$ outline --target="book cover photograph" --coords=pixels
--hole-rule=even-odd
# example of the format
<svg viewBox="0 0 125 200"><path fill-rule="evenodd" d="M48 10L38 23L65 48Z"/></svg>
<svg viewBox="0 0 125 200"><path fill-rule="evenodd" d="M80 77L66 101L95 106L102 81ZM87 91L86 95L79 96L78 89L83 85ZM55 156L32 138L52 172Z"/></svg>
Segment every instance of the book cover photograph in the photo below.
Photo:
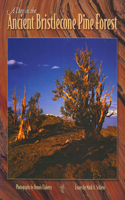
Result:
<svg viewBox="0 0 125 200"><path fill-rule="evenodd" d="M125 115L125 38L124 16L125 4L123 0L116 1L106 0L99 1L95 0L73 1L65 1L53 0L49 2L47 0L37 1L30 0L12 1L7 0L0 3L0 76L0 167L1 171L0 178L0 199L3 200L58 199L113 200L124 199L125 195L125 135L125 125L124 121Z"/></svg>
<svg viewBox="0 0 125 200"><path fill-rule="evenodd" d="M8 178L29 178L52 179L117 179L117 86L117 39L57 39L52 38L42 39L35 38L29 39L15 39L9 38L8 41Z"/></svg>

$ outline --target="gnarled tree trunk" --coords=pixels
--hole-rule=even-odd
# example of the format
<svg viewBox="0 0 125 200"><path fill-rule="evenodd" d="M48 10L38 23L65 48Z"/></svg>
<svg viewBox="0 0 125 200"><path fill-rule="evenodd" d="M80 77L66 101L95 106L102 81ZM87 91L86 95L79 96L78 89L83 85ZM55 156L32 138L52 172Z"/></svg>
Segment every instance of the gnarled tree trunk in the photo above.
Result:
<svg viewBox="0 0 125 200"><path fill-rule="evenodd" d="M25 84L24 97L22 101L22 109L20 117L19 115L20 121L20 126L19 133L17 137L17 139L21 139L19 140L24 139L25 139L26 135L25 137L24 123L24 116L25 112L26 100L25 101L26 95L26 86Z"/></svg>

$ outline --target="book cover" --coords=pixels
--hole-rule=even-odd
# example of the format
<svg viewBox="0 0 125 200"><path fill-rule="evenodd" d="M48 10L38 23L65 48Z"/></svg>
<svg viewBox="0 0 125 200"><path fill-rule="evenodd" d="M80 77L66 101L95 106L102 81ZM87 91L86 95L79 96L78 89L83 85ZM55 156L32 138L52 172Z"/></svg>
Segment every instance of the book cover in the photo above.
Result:
<svg viewBox="0 0 125 200"><path fill-rule="evenodd" d="M0 38L1 44L1 112L0 120L1 134L1 165L1 199L119 199L123 199L125 194L124 187L124 74L124 53L125 49L124 32L124 1L103 1L99 2L95 1L80 1L76 2L70 1L52 1L49 3L46 1L37 2L39 1L18 1L12 2L6 1L1 3L1 34Z"/></svg>

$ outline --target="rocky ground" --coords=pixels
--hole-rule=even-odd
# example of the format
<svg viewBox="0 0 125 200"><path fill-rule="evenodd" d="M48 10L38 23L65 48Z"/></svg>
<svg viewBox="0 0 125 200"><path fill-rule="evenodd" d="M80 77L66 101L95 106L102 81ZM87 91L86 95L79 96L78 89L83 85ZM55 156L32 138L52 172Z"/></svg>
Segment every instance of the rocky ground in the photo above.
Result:
<svg viewBox="0 0 125 200"><path fill-rule="evenodd" d="M103 137L101 141L91 138L87 140L82 139L82 137L84 130L76 127L71 124L73 123L50 119L42 124L42 132L37 132L31 135L28 139L14 142L17 132L9 136L8 141L8 178L23 178L58 179L117 179L117 131L116 127L109 127L106 129L102 129L101 134Z"/></svg>

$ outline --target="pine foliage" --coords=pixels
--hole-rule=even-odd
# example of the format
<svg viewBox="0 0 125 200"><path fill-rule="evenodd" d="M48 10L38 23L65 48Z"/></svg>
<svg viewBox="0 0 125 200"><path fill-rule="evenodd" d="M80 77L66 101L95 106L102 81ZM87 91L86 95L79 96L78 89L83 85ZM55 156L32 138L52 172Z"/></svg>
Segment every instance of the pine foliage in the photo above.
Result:
<svg viewBox="0 0 125 200"><path fill-rule="evenodd" d="M104 92L104 88L106 81L106 77L101 75L102 69L101 70L102 63L101 61L99 66L98 67L98 62L93 59L91 59L92 51L88 51L87 47L85 51L81 50L81 51L77 50L75 54L76 62L79 68L75 73L70 68L66 69L65 68L65 73L62 77L62 85L57 77L55 81L56 86L54 91L53 89L54 96L53 100L55 101L60 98L64 98L64 105L60 108L61 112L64 116L72 118L75 122L76 124L85 128L85 132L86 136L95 135L100 134L105 117L110 117L113 113L110 115L108 115L108 111L110 106L111 106L113 86L110 92L108 92L109 88ZM109 97L110 95L110 100L108 104L106 99L108 95Z"/></svg>

